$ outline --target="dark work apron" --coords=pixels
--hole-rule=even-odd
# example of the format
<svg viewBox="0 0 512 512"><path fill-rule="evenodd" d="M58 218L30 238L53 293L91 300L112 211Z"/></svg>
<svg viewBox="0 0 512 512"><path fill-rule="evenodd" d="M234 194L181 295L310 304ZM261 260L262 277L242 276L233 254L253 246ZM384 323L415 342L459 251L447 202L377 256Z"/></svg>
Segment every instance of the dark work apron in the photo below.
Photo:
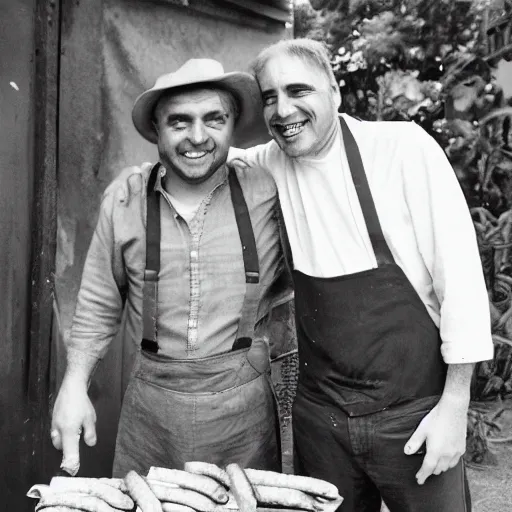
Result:
<svg viewBox="0 0 512 512"><path fill-rule="evenodd" d="M181 469L186 461L199 460L224 466L231 462L236 462L246 467L275 470L280 470L278 422L272 384L270 378L269 352L265 341L253 338L259 302L259 261L256 244L248 209L235 170L229 169L228 179L235 216L241 242L246 281L246 291L236 338L230 352L198 359L175 359L158 354L159 349L157 328L158 278L160 267L160 195L155 187L159 163L151 171L147 191L147 210L146 265L143 296L143 338L133 373L124 398L116 445L113 476L122 476L131 469L146 473L152 465Z"/></svg>
<svg viewBox="0 0 512 512"><path fill-rule="evenodd" d="M429 315L424 304L402 270L395 262L382 231L370 190L357 144L344 119L340 118L344 143L350 169L378 266L372 269L352 274L329 278L312 277L294 270L296 320L300 361L298 393L318 403L336 404L349 416L358 416L376 412L413 399L442 394L447 369L440 352L441 341L439 331Z"/></svg>

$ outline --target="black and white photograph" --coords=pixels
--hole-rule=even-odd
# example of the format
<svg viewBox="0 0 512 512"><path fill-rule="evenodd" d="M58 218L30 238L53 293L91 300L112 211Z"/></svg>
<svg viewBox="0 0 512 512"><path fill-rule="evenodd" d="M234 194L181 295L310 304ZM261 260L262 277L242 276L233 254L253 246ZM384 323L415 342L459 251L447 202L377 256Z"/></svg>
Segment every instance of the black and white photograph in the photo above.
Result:
<svg viewBox="0 0 512 512"><path fill-rule="evenodd" d="M0 469L1 511L28 512L512 512L512 56L512 0L0 0L0 348Z"/></svg>

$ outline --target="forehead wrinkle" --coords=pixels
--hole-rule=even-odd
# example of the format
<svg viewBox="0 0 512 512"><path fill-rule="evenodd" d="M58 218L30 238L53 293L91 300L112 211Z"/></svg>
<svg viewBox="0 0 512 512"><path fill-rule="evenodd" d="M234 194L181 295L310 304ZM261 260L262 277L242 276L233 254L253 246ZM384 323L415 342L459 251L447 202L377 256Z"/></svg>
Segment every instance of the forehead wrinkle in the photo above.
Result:
<svg viewBox="0 0 512 512"><path fill-rule="evenodd" d="M218 90L203 89L195 91L184 91L174 95L163 95L159 100L154 110L155 119L158 119L161 113L167 117L170 115L174 115L190 117L203 117L214 112L218 112L231 113L232 110L230 100L223 96L230 93ZM207 102L211 104L199 112L193 107Z"/></svg>

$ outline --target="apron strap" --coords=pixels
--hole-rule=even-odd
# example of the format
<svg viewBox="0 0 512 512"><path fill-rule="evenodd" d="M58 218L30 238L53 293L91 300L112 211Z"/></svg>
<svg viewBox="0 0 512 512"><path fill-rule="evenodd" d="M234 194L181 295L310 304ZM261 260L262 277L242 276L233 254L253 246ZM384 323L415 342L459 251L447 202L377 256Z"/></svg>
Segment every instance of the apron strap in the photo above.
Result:
<svg viewBox="0 0 512 512"><path fill-rule="evenodd" d="M251 347L258 310L259 302L259 261L254 233L248 209L239 180L234 169L230 167L228 178L234 211L242 247L246 284L246 291L242 308L241 316L235 341L233 344L232 350Z"/></svg>
<svg viewBox="0 0 512 512"><path fill-rule="evenodd" d="M367 178L359 149L354 137L343 117L339 117L347 157L352 177L365 221L369 236L378 265L394 263L394 258L384 237Z"/></svg>
<svg viewBox="0 0 512 512"><path fill-rule="evenodd" d="M147 206L146 223L146 265L144 273L143 294L143 310L142 314L143 324L143 338L141 344L142 349L154 353L158 352L159 347L157 342L158 286L158 276L160 268L160 244L161 234L160 211L160 194L155 188L156 181L161 163L156 163L151 170L148 181L146 199Z"/></svg>

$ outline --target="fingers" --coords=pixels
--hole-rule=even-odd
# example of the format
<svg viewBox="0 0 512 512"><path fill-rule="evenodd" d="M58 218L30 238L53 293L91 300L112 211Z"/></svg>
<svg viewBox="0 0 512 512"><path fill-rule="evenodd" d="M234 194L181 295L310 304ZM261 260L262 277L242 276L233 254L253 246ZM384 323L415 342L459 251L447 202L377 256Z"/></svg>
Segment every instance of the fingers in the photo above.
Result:
<svg viewBox="0 0 512 512"><path fill-rule="evenodd" d="M93 416L88 416L84 421L84 439L85 443L89 446L95 446L97 439L95 425L96 419L95 415Z"/></svg>
<svg viewBox="0 0 512 512"><path fill-rule="evenodd" d="M423 420L409 439L404 448L405 454L410 455L416 453L420 448L426 440L427 434L426 424Z"/></svg>
<svg viewBox="0 0 512 512"><path fill-rule="evenodd" d="M455 467L459 462L461 455L459 454L453 455L439 456L427 451L427 455L425 457L422 465L416 476L417 481L419 485L423 485L426 480L432 475L438 475Z"/></svg>
<svg viewBox="0 0 512 512"><path fill-rule="evenodd" d="M61 429L62 443L63 457L61 467L63 469L73 476L77 473L80 465L79 444L81 433L81 429L77 431L76 429L67 429L65 430Z"/></svg>
<svg viewBox="0 0 512 512"><path fill-rule="evenodd" d="M416 475L417 482L419 485L423 485L427 478L432 475L437 466L438 461L436 456L429 455L428 450L427 453L423 460L423 463L420 469Z"/></svg>
<svg viewBox="0 0 512 512"><path fill-rule="evenodd" d="M51 436L52 443L54 447L58 450L62 450L62 438L59 430L52 425Z"/></svg>
<svg viewBox="0 0 512 512"><path fill-rule="evenodd" d="M450 469L451 458L449 456L445 456L440 458L433 472L434 475L439 475L444 472Z"/></svg>
<svg viewBox="0 0 512 512"><path fill-rule="evenodd" d="M249 167L246 161L241 158L235 158L228 163L232 166L234 166L244 170L249 168Z"/></svg>

